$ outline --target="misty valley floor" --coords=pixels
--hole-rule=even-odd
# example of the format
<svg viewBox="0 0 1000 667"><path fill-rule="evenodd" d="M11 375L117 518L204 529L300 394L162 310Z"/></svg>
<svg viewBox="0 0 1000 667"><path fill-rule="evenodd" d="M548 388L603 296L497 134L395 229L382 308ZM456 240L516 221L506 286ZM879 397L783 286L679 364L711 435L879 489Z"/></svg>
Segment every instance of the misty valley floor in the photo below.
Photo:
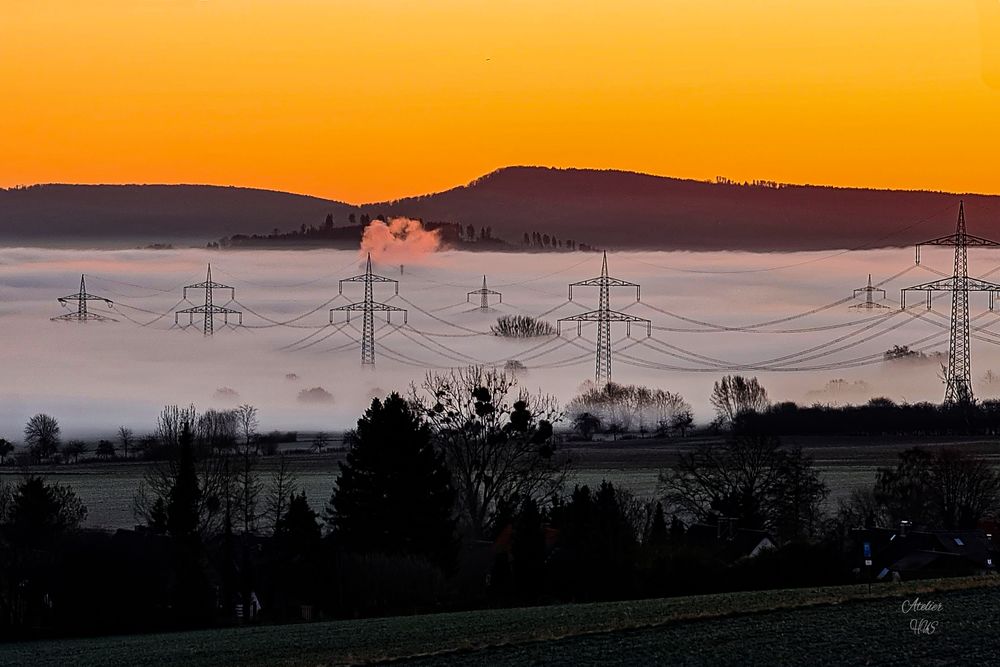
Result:
<svg viewBox="0 0 1000 667"><path fill-rule="evenodd" d="M59 640L0 645L0 664L40 666L51 665L315 665L389 662L418 665L631 664L772 664L795 665L836 664L990 664L1000 652L1000 624L994 611L1000 577L985 577L876 585L870 593L865 585L710 595L654 600L475 611L419 616L226 629L144 636ZM940 611L903 613L902 602L917 599L941 604ZM932 634L914 634L910 621L923 618L937 622Z"/></svg>

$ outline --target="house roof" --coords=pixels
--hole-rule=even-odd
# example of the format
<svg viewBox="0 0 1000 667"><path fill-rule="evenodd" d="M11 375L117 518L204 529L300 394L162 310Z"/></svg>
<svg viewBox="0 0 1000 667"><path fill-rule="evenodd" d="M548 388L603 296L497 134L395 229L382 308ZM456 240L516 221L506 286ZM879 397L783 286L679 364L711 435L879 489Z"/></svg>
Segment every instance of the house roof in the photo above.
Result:
<svg viewBox="0 0 1000 667"><path fill-rule="evenodd" d="M734 561L752 555L763 542L774 545L774 539L767 531L750 529L738 528L732 531L728 536L724 534L720 536L720 529L717 525L701 524L693 524L686 530L686 538L689 545L700 547L711 551L718 557L727 561Z"/></svg>
<svg viewBox="0 0 1000 667"><path fill-rule="evenodd" d="M893 529L873 528L855 531L856 539L860 542L868 542L871 546L872 559L877 566L901 572L912 572L931 569L990 568L995 554L992 544L983 530L963 530L959 531L939 530L922 531L908 530L904 532Z"/></svg>

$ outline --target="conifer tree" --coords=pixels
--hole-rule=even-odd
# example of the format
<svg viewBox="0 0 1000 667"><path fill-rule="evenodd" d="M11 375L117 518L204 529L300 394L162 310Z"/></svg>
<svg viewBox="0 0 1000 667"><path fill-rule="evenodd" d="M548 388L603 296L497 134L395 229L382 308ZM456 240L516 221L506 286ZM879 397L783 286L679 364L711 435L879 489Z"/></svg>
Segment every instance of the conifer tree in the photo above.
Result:
<svg viewBox="0 0 1000 667"><path fill-rule="evenodd" d="M193 439L189 424L185 421L179 442L180 448L177 475L173 486L170 491L167 506L166 528L171 536L182 541L194 540L198 537L200 492L194 458Z"/></svg>
<svg viewBox="0 0 1000 667"><path fill-rule="evenodd" d="M340 474L325 516L340 543L351 551L419 555L446 570L453 566L456 549L454 509L454 496L450 475L441 455L432 445L430 428L404 399L394 392L383 401L375 399L360 420L345 462L340 464Z"/></svg>

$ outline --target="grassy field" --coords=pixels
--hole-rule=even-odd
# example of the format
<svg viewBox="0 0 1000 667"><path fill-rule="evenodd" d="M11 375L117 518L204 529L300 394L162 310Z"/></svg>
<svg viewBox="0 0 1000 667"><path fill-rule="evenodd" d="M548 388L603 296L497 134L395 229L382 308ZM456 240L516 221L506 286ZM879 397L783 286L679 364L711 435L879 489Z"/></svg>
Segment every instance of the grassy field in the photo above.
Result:
<svg viewBox="0 0 1000 667"><path fill-rule="evenodd" d="M866 585L698 596L669 599L495 610L138 636L22 643L0 646L0 665L53 665L330 665L394 661L418 664L490 665L639 663L724 664L899 664L930 656L935 664L984 664L1000 653L1000 638L994 604L1000 597L1000 577L939 580L875 586L869 595ZM942 604L941 612L903 614L900 602L917 597ZM922 617L939 620L934 635L915 635L910 630L910 619Z"/></svg>
<svg viewBox="0 0 1000 667"><path fill-rule="evenodd" d="M994 441L980 438L928 438L916 439L847 437L831 438L784 438L785 445L799 445L813 460L831 491L827 503L831 509L854 489L870 487L874 483L877 467L894 464L898 451L917 444L927 447L959 447L1000 464L1000 455ZM561 450L573 463L568 483L597 485L604 479L629 490L642 498L654 498L658 492L658 473L676 462L678 454L713 439L702 437L663 439L650 438L566 444ZM130 528L135 524L132 512L132 499L143 477L147 464L135 460L38 467L37 472L53 480L72 486L89 510L87 527ZM289 456L290 466L314 508L321 509L330 497L344 454L338 451L328 451L322 454L300 452ZM277 457L262 458L261 470L266 478L277 463ZM13 479L20 473L11 466L0 468L0 479Z"/></svg>

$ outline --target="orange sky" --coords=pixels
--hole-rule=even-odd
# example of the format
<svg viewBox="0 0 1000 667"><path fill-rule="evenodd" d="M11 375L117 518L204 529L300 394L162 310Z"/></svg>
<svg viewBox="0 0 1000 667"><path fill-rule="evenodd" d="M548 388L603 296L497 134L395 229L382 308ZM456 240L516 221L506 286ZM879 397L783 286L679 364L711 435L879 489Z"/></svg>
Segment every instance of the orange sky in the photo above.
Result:
<svg viewBox="0 0 1000 667"><path fill-rule="evenodd" d="M46 182L196 182L266 187L361 202L445 189L507 164L619 168L692 178L729 178L1000 193L1000 0L488 0L0 0L0 186Z"/></svg>

